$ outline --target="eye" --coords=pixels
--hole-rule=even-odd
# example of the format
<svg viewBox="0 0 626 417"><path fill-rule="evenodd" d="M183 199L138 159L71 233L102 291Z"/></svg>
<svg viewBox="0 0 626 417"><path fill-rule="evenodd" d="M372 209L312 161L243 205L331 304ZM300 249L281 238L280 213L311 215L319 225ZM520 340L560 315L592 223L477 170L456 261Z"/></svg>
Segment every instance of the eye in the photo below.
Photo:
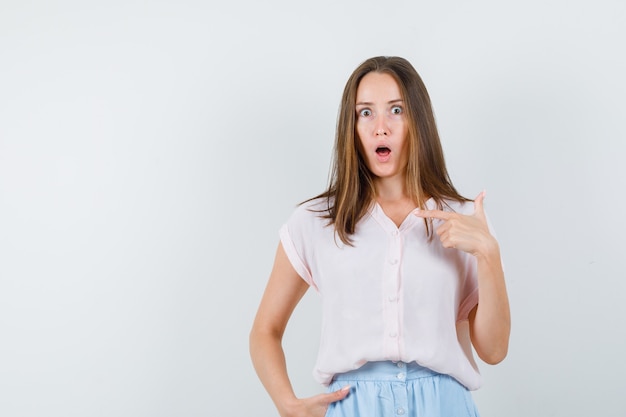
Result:
<svg viewBox="0 0 626 417"><path fill-rule="evenodd" d="M398 115L403 113L403 108L400 106L393 106L391 109L391 113L395 115Z"/></svg>
<svg viewBox="0 0 626 417"><path fill-rule="evenodd" d="M371 116L372 113L370 109L364 108L365 109L361 109L358 113L360 117L367 117Z"/></svg>

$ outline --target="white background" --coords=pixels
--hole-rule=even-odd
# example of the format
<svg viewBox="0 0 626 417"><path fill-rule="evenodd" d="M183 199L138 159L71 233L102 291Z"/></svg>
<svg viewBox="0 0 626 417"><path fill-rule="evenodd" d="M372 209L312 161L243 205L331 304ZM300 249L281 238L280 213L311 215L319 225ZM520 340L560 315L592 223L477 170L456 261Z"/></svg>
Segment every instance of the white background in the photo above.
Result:
<svg viewBox="0 0 626 417"><path fill-rule="evenodd" d="M626 5L623 1L357 1L261 2L151 1L88 1L0 0L0 414L4 416L276 416L275 410L253 371L248 354L248 332L271 266L280 228L297 203L322 191L327 181L338 104L345 80L360 62L374 55L399 55L411 60L430 90L453 182L468 198L487 188L486 206L501 242L512 308L513 328L509 357L495 368L482 363L485 385L474 395L483 416L625 416L625 267L621 261L626 227L624 218L626 57ZM321 390L311 378L319 332L318 299L311 291L293 316L285 341L289 367L298 395L311 395Z"/></svg>

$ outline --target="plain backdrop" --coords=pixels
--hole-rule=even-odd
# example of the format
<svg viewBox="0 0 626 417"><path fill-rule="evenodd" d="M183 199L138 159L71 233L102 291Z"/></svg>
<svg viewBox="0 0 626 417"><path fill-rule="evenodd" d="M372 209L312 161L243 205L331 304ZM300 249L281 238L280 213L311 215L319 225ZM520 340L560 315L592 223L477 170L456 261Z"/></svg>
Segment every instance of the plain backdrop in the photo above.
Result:
<svg viewBox="0 0 626 417"><path fill-rule="evenodd" d="M254 372L248 355L248 333L272 264L279 228L299 202L322 191L327 183L339 98L348 76L361 61L375 55L400 55L410 60L424 79L433 101L451 177L461 192L471 198L486 188L486 206L502 247L514 324L508 358L496 367L481 364L485 386L474 394L483 417L626 415L624 399L626 361L624 235L626 127L626 4L622 1L353 1L88 1L0 0L0 415L4 417L81 416L277 416ZM297 395L312 395L322 390L311 378L319 335L319 299L310 291L295 312L284 340L289 369Z"/></svg>

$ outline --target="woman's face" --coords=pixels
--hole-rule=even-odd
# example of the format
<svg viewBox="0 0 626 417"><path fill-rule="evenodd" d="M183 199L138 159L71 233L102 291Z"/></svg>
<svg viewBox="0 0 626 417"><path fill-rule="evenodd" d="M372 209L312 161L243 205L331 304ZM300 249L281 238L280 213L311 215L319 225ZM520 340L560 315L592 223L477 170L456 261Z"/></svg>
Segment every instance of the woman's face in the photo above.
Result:
<svg viewBox="0 0 626 417"><path fill-rule="evenodd" d="M378 178L402 177L408 162L407 141L408 126L406 120L404 103L398 85L392 76L384 73L371 72L363 77L357 89L356 102L356 131L361 144L367 167Z"/></svg>

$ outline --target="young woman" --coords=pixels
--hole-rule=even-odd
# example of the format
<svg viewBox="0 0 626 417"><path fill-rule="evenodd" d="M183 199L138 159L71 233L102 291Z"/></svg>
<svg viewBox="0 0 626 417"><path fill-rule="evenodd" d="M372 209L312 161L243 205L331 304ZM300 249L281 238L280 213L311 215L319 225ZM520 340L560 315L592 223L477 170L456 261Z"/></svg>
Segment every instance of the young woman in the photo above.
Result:
<svg viewBox="0 0 626 417"><path fill-rule="evenodd" d="M510 327L509 307L498 244L491 233L483 208L484 191L473 202L458 194L448 175L428 93L414 67L400 57L374 57L362 63L350 77L344 91L338 120L332 178L327 191L299 206L281 230L275 262L250 335L251 356L257 373L282 417L431 416L478 416L469 391L479 388L481 380L471 349L486 363L497 364L507 355ZM328 393L308 398L296 398L287 374L281 340L290 315L309 286L321 295L323 320L320 346L314 377L328 388Z"/></svg>

